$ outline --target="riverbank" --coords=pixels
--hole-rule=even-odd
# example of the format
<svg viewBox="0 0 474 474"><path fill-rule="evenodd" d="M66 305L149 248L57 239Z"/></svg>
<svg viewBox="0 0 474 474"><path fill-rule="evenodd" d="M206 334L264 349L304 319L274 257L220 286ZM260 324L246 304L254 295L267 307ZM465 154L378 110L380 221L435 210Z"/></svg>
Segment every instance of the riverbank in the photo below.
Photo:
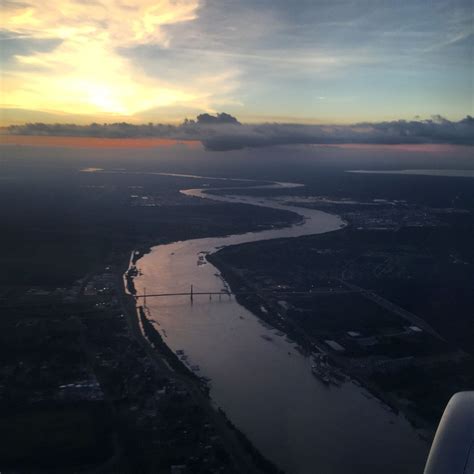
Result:
<svg viewBox="0 0 474 474"><path fill-rule="evenodd" d="M126 283L123 288L122 297L128 301L128 318L134 330L135 335L146 347L147 352L154 358L158 360L168 368L167 375L171 380L176 379L185 385L191 398L203 408L213 421L223 440L226 440L226 450L230 452L237 461L237 472L241 472L273 474L283 474L272 462L265 458L243 433L230 421L222 409L215 410L212 405L212 401L209 396L209 387L207 381L190 370L168 346L147 316L147 309L142 306L137 306L137 299L133 296L136 292L133 282L134 277L129 271L140 257L148 252L144 248L140 252L135 251L124 274Z"/></svg>
<svg viewBox="0 0 474 474"><path fill-rule="evenodd" d="M323 385L311 372L311 361L304 356L316 351L294 325L275 330L269 319L265 323L264 318L283 316L285 310L277 297L278 289L268 277L260 280L261 288L274 288L275 300L270 306L254 295L250 298L252 306L239 299L195 296L192 303L187 295L148 299L150 315L169 347L187 356L186 361L212 380L210 395L262 453L287 472L310 473L317 465L322 471L345 472L350 468L345 461L348 451L356 453L360 472L399 472L400 465L411 465L413 474L422 468L424 448L406 420L396 415L354 383L344 383L339 387ZM158 246L136 263L140 274L135 280L139 293L145 289L162 294L187 292L193 283L195 291L225 292L226 282L232 279L228 273L220 274L211 263L215 250L237 248L237 244L268 240L288 245L295 240L286 238L340 229L343 224L336 216L309 210L303 225L219 238L196 239ZM234 292L245 291L239 282L245 281L245 270L237 275ZM376 456L359 454L374 444L378 446ZM392 459L391 454L395 445L404 455ZM283 251L279 256L271 258L277 264L287 252ZM280 267L283 273L290 269L286 263ZM293 338L284 337L294 328ZM288 416L297 421L288 426ZM258 294L258 286L250 291ZM211 254L209 261L202 257Z"/></svg>
<svg viewBox="0 0 474 474"><path fill-rule="evenodd" d="M223 279L228 285L232 293L236 293L235 297L237 302L257 317L276 330L284 332L286 336L298 344L301 353L307 356L316 350L314 344L308 336L289 320L284 320L278 316L280 309L275 301L270 301L257 294L247 295L241 295L240 292L254 292L255 288L239 275L235 271L230 265L226 264L220 256L219 251L206 256L207 260L219 271Z"/></svg>
<svg viewBox="0 0 474 474"><path fill-rule="evenodd" d="M282 310L281 301L277 297L262 294L258 294L258 288L250 279L250 275L243 276L239 274L238 270L229 265L222 256L220 250L207 256L208 261L216 267L229 287L232 293L238 293L235 297L238 303L276 331L283 333L296 344L296 348L306 357L310 357L316 353L323 353L330 364L340 370L353 381L369 393L377 401L396 414L402 413L417 432L420 438L429 443L431 443L437 424L424 419L402 404L399 399L384 391L374 383L353 370L341 354L337 354L329 350L323 340L312 337L301 328L290 318L281 316ZM255 292L255 295L240 295L239 292Z"/></svg>
<svg viewBox="0 0 474 474"><path fill-rule="evenodd" d="M388 297L391 301L398 289L397 280L382 278L372 271L385 262L392 264L395 271L403 264L413 274L422 259L424 265L431 260L428 256L420 256L419 249L407 247L407 234L413 236L414 228L400 231L378 230L360 230L351 226L338 233L303 237L296 240L278 240L227 247L210 256L209 260L219 269L234 291L247 290L262 295L257 298L237 297L239 302L254 314L284 333L287 320L301 325L305 333L312 336L317 345L323 348L334 365L360 384L375 400L407 420L424 442L430 443L442 412L453 392L471 389L472 385L472 359L457 348L436 337L417 322L401 316L396 306L378 302L374 288L389 288L394 292ZM340 275L345 271L347 275L357 272L358 279L347 277L360 287L345 285ZM279 298L274 295L286 291L308 291L307 295L283 295ZM404 281L406 285L414 285L426 281L425 274L420 274L419 279ZM305 341L294 332L291 338L303 346ZM328 347L327 340L338 342L335 349ZM422 234L428 232L417 228L416 232ZM430 229L430 235L435 235L437 229Z"/></svg>

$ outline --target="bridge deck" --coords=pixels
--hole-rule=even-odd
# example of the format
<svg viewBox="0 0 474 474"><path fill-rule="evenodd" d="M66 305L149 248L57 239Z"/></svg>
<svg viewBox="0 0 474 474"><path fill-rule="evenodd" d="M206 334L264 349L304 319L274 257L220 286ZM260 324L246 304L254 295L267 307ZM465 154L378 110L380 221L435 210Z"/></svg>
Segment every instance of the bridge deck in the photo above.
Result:
<svg viewBox="0 0 474 474"><path fill-rule="evenodd" d="M327 289L323 290L303 291L274 291L270 290L250 291L235 292L227 291L194 291L170 293L156 293L133 295L137 298L163 297L178 296L192 296L201 295L210 296L214 295L227 296L250 295L260 295L262 294L276 296L299 296L297 295L306 296L325 294L357 293L361 290L349 289Z"/></svg>

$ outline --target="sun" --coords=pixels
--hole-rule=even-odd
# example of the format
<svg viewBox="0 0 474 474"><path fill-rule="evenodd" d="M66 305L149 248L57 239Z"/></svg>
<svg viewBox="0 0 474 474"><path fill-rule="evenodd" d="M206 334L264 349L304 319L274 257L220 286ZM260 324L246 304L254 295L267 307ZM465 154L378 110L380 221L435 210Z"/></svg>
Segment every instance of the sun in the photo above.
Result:
<svg viewBox="0 0 474 474"><path fill-rule="evenodd" d="M21 2L11 2L12 7L4 13L6 26L16 34L31 38L60 40L59 44L50 50L15 55L15 68L2 76L2 89L1 106L76 114L93 114L102 113L129 116L142 111L162 106L170 106L196 100L202 93L197 94L191 85L166 82L159 77L150 76L129 57L121 53L121 49L148 42L166 47L167 41L163 26L193 20L196 16L197 0L161 0L158 9L156 0L143 0L131 3L107 1L100 4L91 4L76 0L66 0L61 4L61 8L45 9L38 5L26 6ZM125 14L130 17L128 22L122 22Z"/></svg>

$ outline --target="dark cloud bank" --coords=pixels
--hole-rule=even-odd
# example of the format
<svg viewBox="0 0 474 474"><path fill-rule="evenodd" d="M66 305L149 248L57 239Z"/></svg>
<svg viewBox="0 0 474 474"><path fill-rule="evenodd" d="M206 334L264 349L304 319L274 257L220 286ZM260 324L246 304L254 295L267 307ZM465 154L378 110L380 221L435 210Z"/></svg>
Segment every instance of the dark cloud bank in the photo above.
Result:
<svg viewBox="0 0 474 474"><path fill-rule="evenodd" d="M426 120L407 121L403 120L386 122L362 123L351 125L310 125L267 123L258 125L242 124L229 114L223 113L217 115L201 114L194 120L186 120L180 125L149 124L135 125L126 123L98 124L94 123L90 125L29 123L5 128L8 134L57 136L79 136L113 138L134 138L145 137L168 138L183 140L200 140L206 149L218 151L233 150L249 147L264 147L278 145L303 144L424 144L429 143L467 145L474 145L474 118L470 116L456 122L450 121L439 116Z"/></svg>

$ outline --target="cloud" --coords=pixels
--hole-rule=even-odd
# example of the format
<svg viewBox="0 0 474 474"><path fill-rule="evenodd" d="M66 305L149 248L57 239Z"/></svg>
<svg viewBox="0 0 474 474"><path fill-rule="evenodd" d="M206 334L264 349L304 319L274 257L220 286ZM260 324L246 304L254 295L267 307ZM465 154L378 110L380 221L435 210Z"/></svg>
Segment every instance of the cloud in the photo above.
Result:
<svg viewBox="0 0 474 474"><path fill-rule="evenodd" d="M241 149L247 147L262 147L278 145L305 144L386 144L390 145L401 144L416 144L437 143L467 145L474 145L474 119L468 116L460 121L454 122L438 117L430 120L418 121L408 121L402 120L396 121L337 126L329 125L271 124L265 124L254 126L246 126L238 130L227 130L202 139L204 146L211 150L226 150Z"/></svg>
<svg viewBox="0 0 474 474"><path fill-rule="evenodd" d="M64 0L46 9L43 3L36 0L27 0L23 2L11 0L2 6L4 17L2 23L3 28L15 33L40 38L60 38L65 41L72 40L85 40L89 37L93 37L113 46L122 46L147 43L166 44L168 40L165 27L171 25L196 19L199 6L199 0L143 0L137 1L123 0L119 1L109 0L93 0L89 1L73 0Z"/></svg>
<svg viewBox="0 0 474 474"><path fill-rule="evenodd" d="M459 121L451 121L439 116L426 120L378 122L349 125L310 125L269 123L254 125L242 124L229 114L222 113L216 115L202 114L195 120L186 120L180 125L151 124L135 125L123 122L103 125L93 124L85 126L70 124L52 124L36 123L7 127L7 133L22 135L75 136L104 137L108 138L141 137L173 138L183 140L200 140L207 150L222 151L281 145L314 144L336 145L341 144L437 144L474 145L474 117L468 116Z"/></svg>
<svg viewBox="0 0 474 474"><path fill-rule="evenodd" d="M47 3L39 0L1 0L0 54L4 58L0 106L51 113L78 114L102 121L169 119L160 109L194 110L199 113L224 109L242 116L278 120L282 117L301 122L311 117L320 120L345 122L414 115L417 109L429 114L439 111L450 117L461 117L469 111L472 28L472 6L470 0L438 0L429 8L426 2L400 0L396 2L310 1L289 2L284 0L59 0Z"/></svg>
<svg viewBox="0 0 474 474"><path fill-rule="evenodd" d="M142 45L150 45L158 49L167 49L171 40L169 27L195 20L198 16L200 0L87 0L63 0L45 8L43 3L36 0L12 1L2 4L2 33L4 38L21 39L35 45L48 40L52 46L49 50L31 50L15 54L2 78L2 107L10 107L84 114L103 114L113 116L130 116L144 110L175 105L192 105L202 110L211 110L210 97L222 89L221 85L229 83L228 71L213 71L212 77L199 75L194 82L164 79L158 75L151 76L135 64L132 58L124 56L121 51ZM211 92L207 85L212 80L216 88Z"/></svg>
<svg viewBox="0 0 474 474"><path fill-rule="evenodd" d="M237 119L231 115L226 113L218 113L214 116L207 113L203 114L199 114L196 119L197 124L202 125L202 124L206 125L231 124L236 125L240 125Z"/></svg>

